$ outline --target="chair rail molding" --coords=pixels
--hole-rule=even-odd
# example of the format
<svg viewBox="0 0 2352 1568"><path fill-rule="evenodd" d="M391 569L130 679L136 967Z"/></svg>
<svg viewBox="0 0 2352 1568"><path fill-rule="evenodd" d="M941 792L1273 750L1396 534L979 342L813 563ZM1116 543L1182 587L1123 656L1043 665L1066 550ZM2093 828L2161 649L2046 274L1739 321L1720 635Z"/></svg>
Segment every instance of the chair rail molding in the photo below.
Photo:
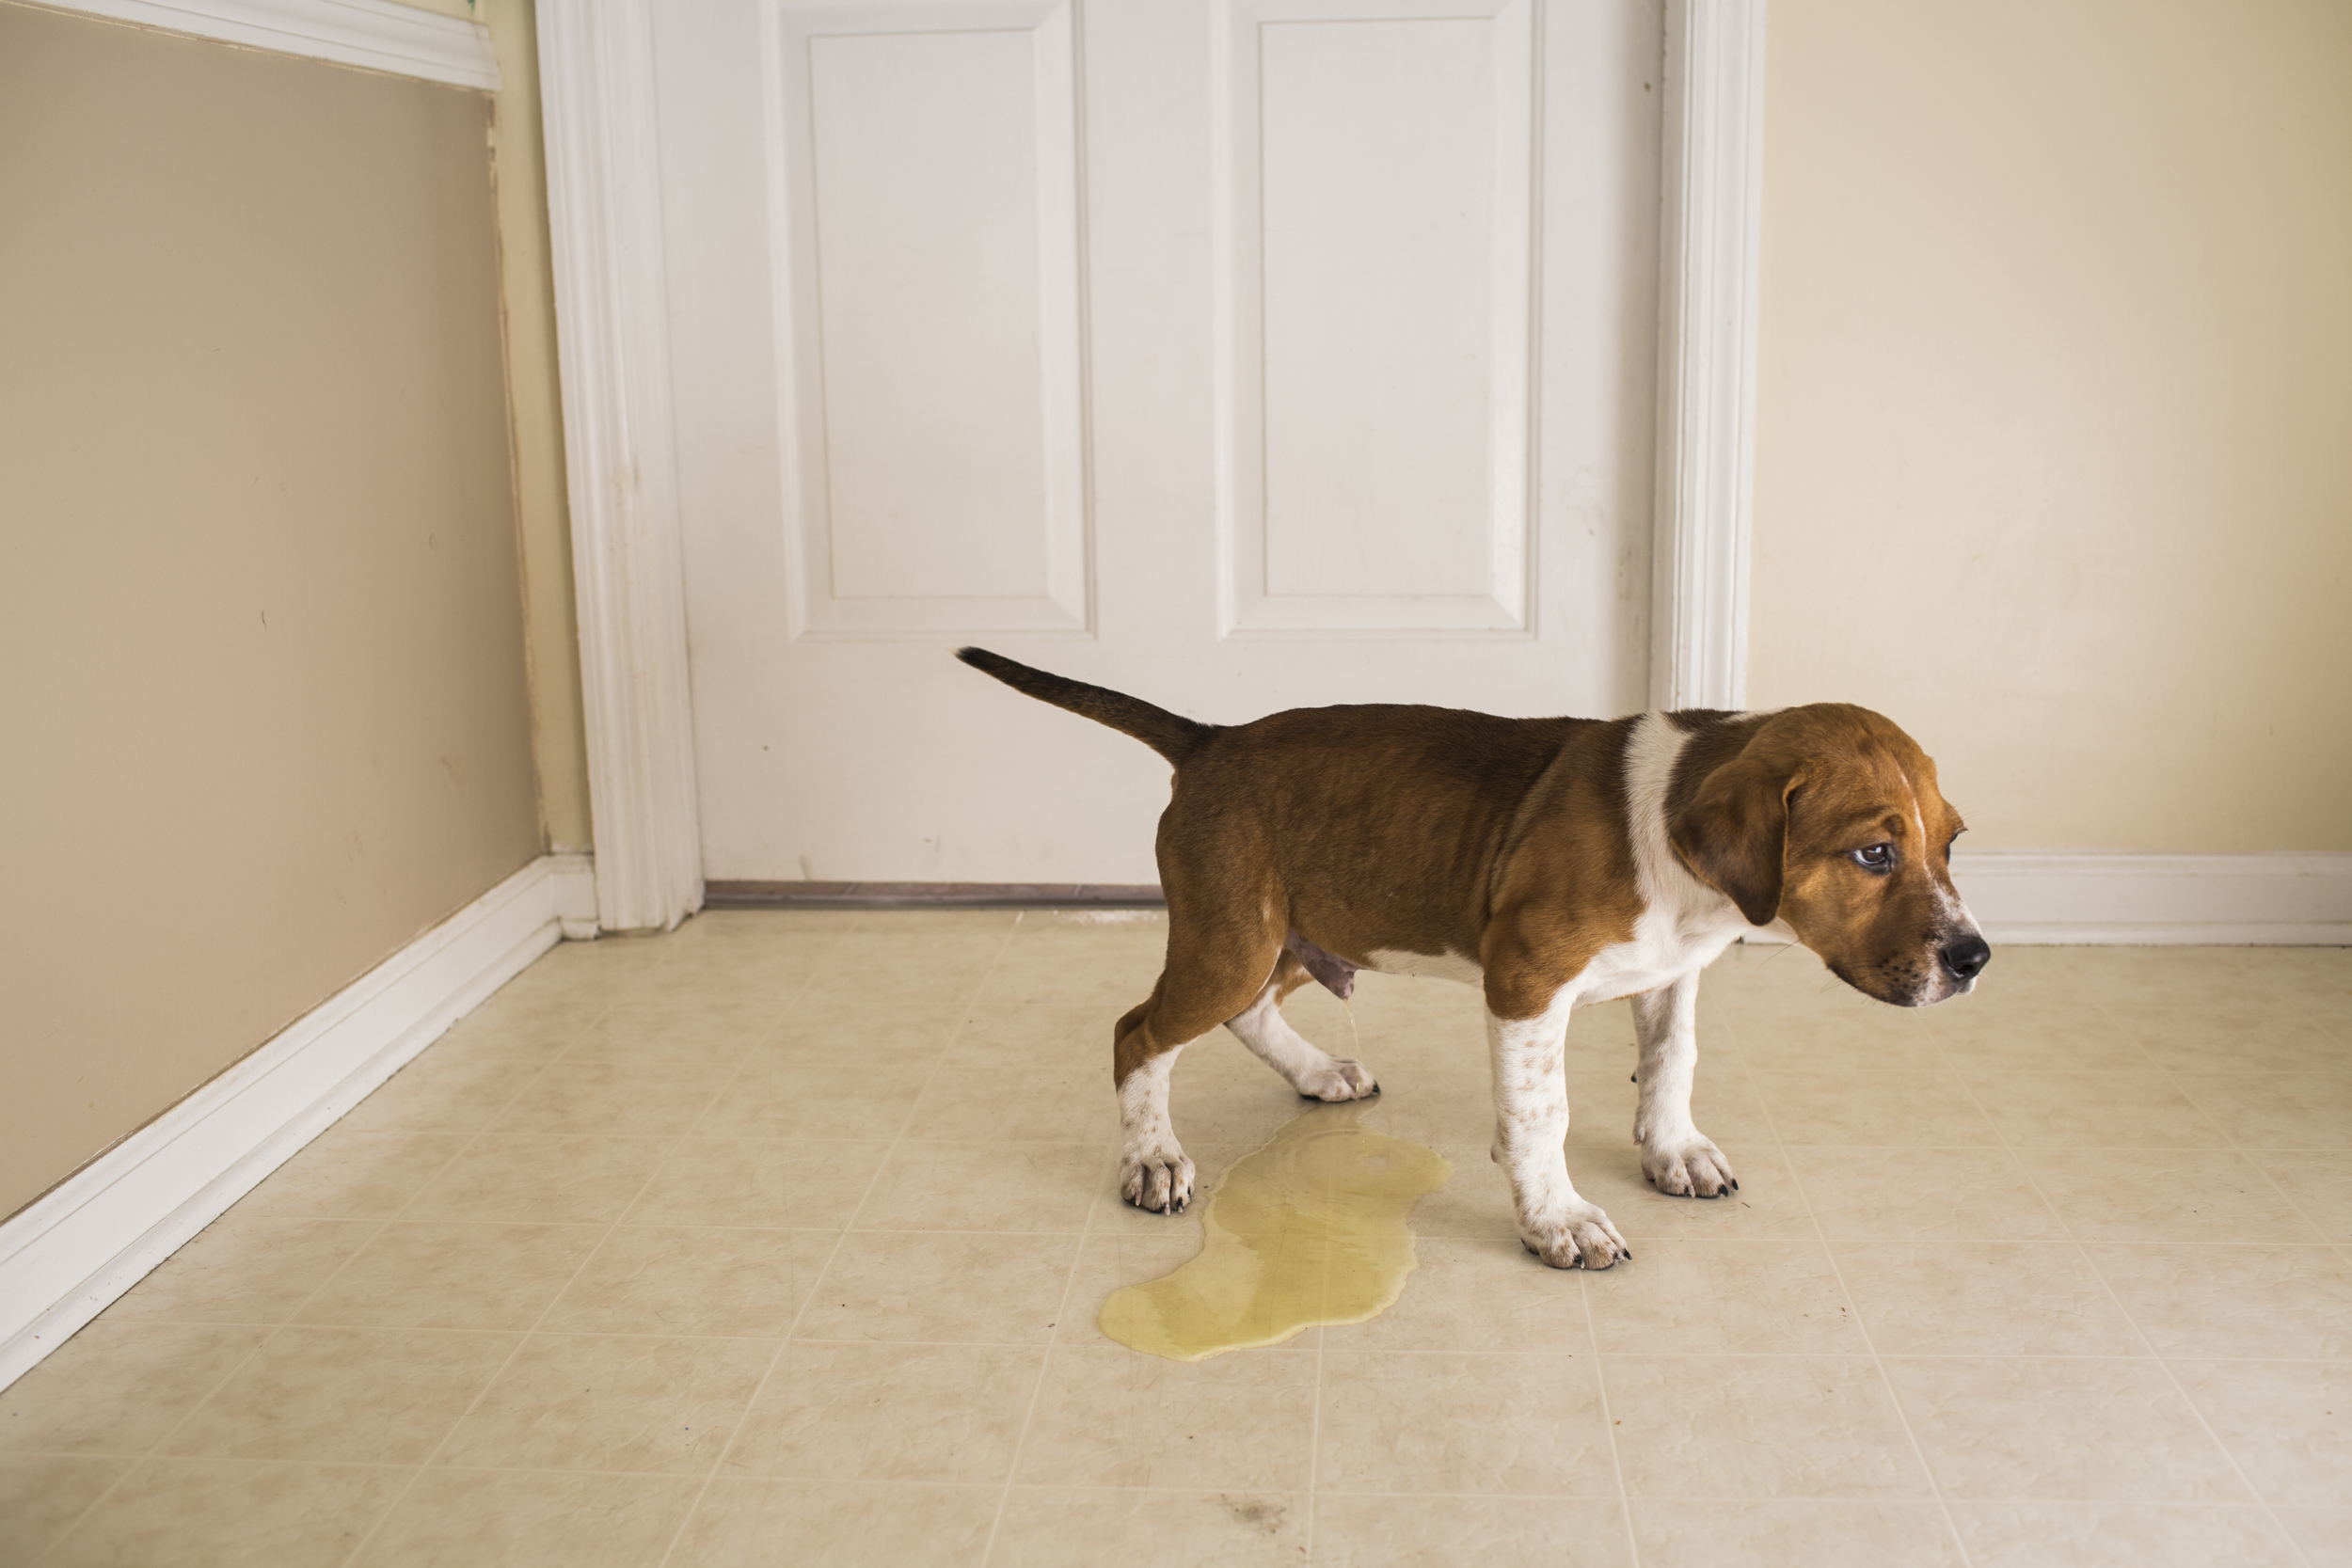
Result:
<svg viewBox="0 0 2352 1568"><path fill-rule="evenodd" d="M540 0L537 8L560 367L600 922L608 929L670 929L702 906L703 891L674 432L650 0Z"/></svg>
<svg viewBox="0 0 2352 1568"><path fill-rule="evenodd" d="M40 0L55 8L269 51L487 91L498 91L501 82L487 28L481 23L427 12L391 0Z"/></svg>
<svg viewBox="0 0 2352 1568"><path fill-rule="evenodd" d="M1665 24L1657 496L1654 515L1651 701L1656 707L1741 708L1745 703L1764 87L1765 0L1668 0Z"/></svg>

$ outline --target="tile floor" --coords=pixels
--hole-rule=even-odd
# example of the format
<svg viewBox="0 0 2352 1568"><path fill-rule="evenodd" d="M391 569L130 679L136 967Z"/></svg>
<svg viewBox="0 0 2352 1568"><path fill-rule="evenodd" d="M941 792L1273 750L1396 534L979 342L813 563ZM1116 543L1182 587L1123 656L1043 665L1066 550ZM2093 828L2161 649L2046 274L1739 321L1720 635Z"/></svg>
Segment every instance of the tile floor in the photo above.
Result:
<svg viewBox="0 0 2352 1568"><path fill-rule="evenodd" d="M1159 920L982 913L709 913L671 937L564 946L516 981L0 1399L0 1560L11 1564L2352 1564L2352 952L2004 949L1977 998L1907 1014L1847 992L1801 950L1734 949L1705 988L1698 1119L1738 1163L1741 1193L1713 1204L1649 1193L1630 1148L1630 1026L1623 1005L1592 1009L1572 1031L1572 1172L1635 1244L1636 1261L1597 1276L1546 1271L1521 1251L1492 1164L1477 997L1458 986L1365 976L1353 1017L1386 1090L1368 1124L1437 1147L1456 1173L1416 1214L1421 1266L1385 1317L1188 1367L1104 1341L1093 1315L1112 1288L1163 1273L1194 1248L1199 1222L1136 1214L1115 1196L1107 1029L1157 970ZM1263 1140L1301 1105L1232 1039L1197 1045L1176 1075L1176 1120L1206 1179ZM1304 1031L1346 1054L1348 1018L1320 991L1292 1005Z"/></svg>

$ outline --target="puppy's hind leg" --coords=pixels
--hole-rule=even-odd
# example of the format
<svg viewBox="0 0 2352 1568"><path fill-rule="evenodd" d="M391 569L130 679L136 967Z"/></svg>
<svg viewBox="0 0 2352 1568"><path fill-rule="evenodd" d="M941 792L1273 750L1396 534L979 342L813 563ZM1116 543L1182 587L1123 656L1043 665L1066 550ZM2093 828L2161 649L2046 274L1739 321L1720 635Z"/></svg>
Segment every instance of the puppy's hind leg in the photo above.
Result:
<svg viewBox="0 0 2352 1568"><path fill-rule="evenodd" d="M1279 1013L1282 1001L1311 976L1294 953L1284 949L1262 990L1247 1009L1226 1021L1226 1026L1252 1052L1304 1097L1329 1102L1365 1099L1379 1092L1373 1074L1357 1060L1334 1058L1298 1035Z"/></svg>

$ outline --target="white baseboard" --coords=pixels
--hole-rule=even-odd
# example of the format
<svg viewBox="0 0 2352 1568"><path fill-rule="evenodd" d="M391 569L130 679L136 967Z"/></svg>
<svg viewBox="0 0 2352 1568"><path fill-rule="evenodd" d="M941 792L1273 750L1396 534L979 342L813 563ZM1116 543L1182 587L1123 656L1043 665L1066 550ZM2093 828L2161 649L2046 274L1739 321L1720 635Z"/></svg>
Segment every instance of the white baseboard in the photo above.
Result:
<svg viewBox="0 0 2352 1568"><path fill-rule="evenodd" d="M0 1388L30 1369L513 976L567 935L594 936L596 909L593 862L585 855L544 855L417 940L0 1226Z"/></svg>
<svg viewBox="0 0 2352 1568"><path fill-rule="evenodd" d="M488 91L498 91L501 82L487 28L483 24L426 11L390 0L39 0L44 6L255 48Z"/></svg>
<svg viewBox="0 0 2352 1568"><path fill-rule="evenodd" d="M2352 945L2352 853L2158 854L1989 850L1954 855L1954 880L1992 942L2013 944Z"/></svg>

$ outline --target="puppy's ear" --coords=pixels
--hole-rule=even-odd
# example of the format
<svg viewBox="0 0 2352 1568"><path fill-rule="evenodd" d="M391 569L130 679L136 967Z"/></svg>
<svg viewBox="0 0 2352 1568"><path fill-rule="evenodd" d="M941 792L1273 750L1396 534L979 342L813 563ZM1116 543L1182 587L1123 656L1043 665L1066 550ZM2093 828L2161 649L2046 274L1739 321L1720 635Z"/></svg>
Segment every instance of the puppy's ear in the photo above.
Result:
<svg viewBox="0 0 2352 1568"><path fill-rule="evenodd" d="M1803 768L1744 755L1716 769L1670 826L1670 839L1676 852L1693 875L1731 898L1751 926L1767 926L1777 916L1783 890L1788 819L1788 798L1804 781Z"/></svg>

